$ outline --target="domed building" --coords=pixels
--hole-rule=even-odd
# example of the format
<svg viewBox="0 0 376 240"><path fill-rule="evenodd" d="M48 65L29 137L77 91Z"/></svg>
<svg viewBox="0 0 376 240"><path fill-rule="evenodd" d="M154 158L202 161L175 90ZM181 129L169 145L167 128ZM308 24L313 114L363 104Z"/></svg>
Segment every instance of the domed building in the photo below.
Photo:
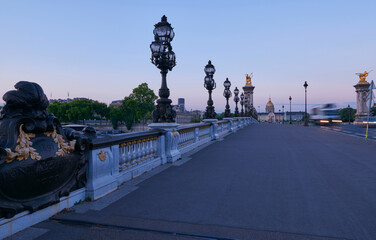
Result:
<svg viewBox="0 0 376 240"><path fill-rule="evenodd" d="M266 103L265 112L263 113L258 113L258 120L262 122L268 122L273 123L277 121L279 122L284 121L285 117L284 116L284 112L280 112L282 111L280 109L279 112L275 113L275 108L273 103L271 100L271 98L268 99L270 100Z"/></svg>
<svg viewBox="0 0 376 240"><path fill-rule="evenodd" d="M269 100L266 105L265 110L266 114L267 112L268 120L266 121L271 122L275 122L274 105L271 101L271 98L269 98Z"/></svg>
<svg viewBox="0 0 376 240"><path fill-rule="evenodd" d="M271 98L269 98L269 100L266 105L265 110L266 113L270 113L270 112L274 113L274 105L271 101Z"/></svg>

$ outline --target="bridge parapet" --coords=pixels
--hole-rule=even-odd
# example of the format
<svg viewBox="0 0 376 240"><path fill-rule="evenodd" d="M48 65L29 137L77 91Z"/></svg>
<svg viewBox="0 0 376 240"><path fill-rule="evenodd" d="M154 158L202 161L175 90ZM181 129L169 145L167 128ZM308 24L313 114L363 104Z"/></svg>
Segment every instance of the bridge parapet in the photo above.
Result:
<svg viewBox="0 0 376 240"><path fill-rule="evenodd" d="M239 129L256 121L248 117L241 117L233 119L227 119L220 121L208 123L208 122L179 127L171 131L159 130L152 130L134 133L120 134L120 135L94 139L92 142L91 150L89 156L88 181L86 190L88 198L95 200L117 189L119 185L140 175L160 165L176 161L181 155L209 142Z"/></svg>

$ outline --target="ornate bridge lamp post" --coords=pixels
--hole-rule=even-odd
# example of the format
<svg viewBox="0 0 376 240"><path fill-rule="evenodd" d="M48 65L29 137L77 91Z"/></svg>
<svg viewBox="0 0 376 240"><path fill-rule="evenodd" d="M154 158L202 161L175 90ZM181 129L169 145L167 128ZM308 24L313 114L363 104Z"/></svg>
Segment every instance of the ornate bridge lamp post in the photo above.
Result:
<svg viewBox="0 0 376 240"><path fill-rule="evenodd" d="M291 110L291 102L292 98L290 95L289 99L290 105L290 119L289 124L292 124L292 120L291 113L292 115Z"/></svg>
<svg viewBox="0 0 376 240"><path fill-rule="evenodd" d="M282 105L282 114L283 112L282 124L284 124L285 117L284 112L284 105Z"/></svg>
<svg viewBox="0 0 376 240"><path fill-rule="evenodd" d="M231 83L228 79L227 77L225 81L224 80L224 85L225 89L223 95L226 99L226 107L224 117L228 118L231 117L231 113L228 99L232 96L232 94L230 90Z"/></svg>
<svg viewBox="0 0 376 240"><path fill-rule="evenodd" d="M207 105L205 115L205 119L214 119L216 115L213 104L212 95L212 89L213 91L216 87L216 84L213 78L213 76L215 72L215 67L212 65L210 59L204 69L206 76L204 79L204 87L208 90L209 96L209 100L208 98Z"/></svg>
<svg viewBox="0 0 376 240"><path fill-rule="evenodd" d="M308 122L307 107L307 89L308 85L306 81L305 81L304 85L303 85L305 89L305 113L304 126L308 126Z"/></svg>
<svg viewBox="0 0 376 240"><path fill-rule="evenodd" d="M240 96L241 112L240 116L243 117L244 117L244 106L243 108L244 102L244 94L243 92Z"/></svg>
<svg viewBox="0 0 376 240"><path fill-rule="evenodd" d="M152 113L154 123L158 123L175 122L176 112L173 110L171 105L172 101L168 97L170 96L170 92L167 86L167 82L166 77L167 73L176 65L176 58L170 43L173 39L175 34L172 27L170 23L167 22L167 17L163 16L160 23L155 24L155 28L153 32L154 36L154 41L151 43L150 48L152 53L151 62L159 69L162 76L162 82L161 87L159 90L159 97L160 97L157 101L156 109Z"/></svg>
<svg viewBox="0 0 376 240"><path fill-rule="evenodd" d="M235 96L234 98L235 104L236 102L235 113L235 117L239 117L238 105L239 99L239 95L238 97L239 91L237 88L237 86L234 91Z"/></svg>
<svg viewBox="0 0 376 240"><path fill-rule="evenodd" d="M170 43L173 39L175 35L170 23L167 22L167 17L162 15L161 22L156 24L153 32L154 36L154 40L150 45L151 53L152 51L151 61L160 71L162 78L161 87L158 94L160 98L157 100L157 104L154 111L152 113L153 123L148 126L155 129L162 129L167 131L164 144L166 147L166 158L161 161L166 162L173 162L180 158L181 154L177 147L179 139L179 134L175 129L179 124L175 123L176 112L173 109L171 105L172 102L169 98L170 92L167 86L167 82L166 78L168 71L171 71L176 64L176 58Z"/></svg>

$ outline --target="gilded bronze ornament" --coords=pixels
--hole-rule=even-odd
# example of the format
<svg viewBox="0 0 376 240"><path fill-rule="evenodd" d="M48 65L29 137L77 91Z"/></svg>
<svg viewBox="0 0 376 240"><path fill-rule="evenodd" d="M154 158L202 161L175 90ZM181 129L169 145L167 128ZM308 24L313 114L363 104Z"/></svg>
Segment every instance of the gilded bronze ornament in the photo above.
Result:
<svg viewBox="0 0 376 240"><path fill-rule="evenodd" d="M80 132L67 128L63 129L58 119L53 115L47 112L48 100L41 87L36 83L21 81L15 85L16 90L9 91L2 97L6 104L1 110L0 119L0 217L11 218L16 214L26 210L32 212L52 204L59 202L61 197L66 196L72 191L84 187L86 183L86 167L88 160L88 153L91 139L95 137L95 130Z"/></svg>
<svg viewBox="0 0 376 240"><path fill-rule="evenodd" d="M102 150L101 150L98 155L99 159L104 162L107 158L107 156L106 152L105 152Z"/></svg>

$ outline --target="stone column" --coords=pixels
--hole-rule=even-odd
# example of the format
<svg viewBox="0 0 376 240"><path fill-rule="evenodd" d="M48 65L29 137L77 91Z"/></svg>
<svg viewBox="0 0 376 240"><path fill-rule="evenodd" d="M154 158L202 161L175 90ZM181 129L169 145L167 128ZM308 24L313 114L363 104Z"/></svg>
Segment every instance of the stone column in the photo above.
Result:
<svg viewBox="0 0 376 240"><path fill-rule="evenodd" d="M247 113L250 114L251 110L252 105L253 107L253 94L255 86L251 85L252 86L248 85L244 85L246 86L243 86L243 89L245 97L246 98L248 99L248 104L245 106L243 106L247 109Z"/></svg>
<svg viewBox="0 0 376 240"><path fill-rule="evenodd" d="M369 108L367 99L368 99L369 92L370 90L369 89L370 83L359 83L355 85L354 86L356 90L357 98L357 109L355 117L355 122L360 122L362 121L361 118L364 117L368 116Z"/></svg>

